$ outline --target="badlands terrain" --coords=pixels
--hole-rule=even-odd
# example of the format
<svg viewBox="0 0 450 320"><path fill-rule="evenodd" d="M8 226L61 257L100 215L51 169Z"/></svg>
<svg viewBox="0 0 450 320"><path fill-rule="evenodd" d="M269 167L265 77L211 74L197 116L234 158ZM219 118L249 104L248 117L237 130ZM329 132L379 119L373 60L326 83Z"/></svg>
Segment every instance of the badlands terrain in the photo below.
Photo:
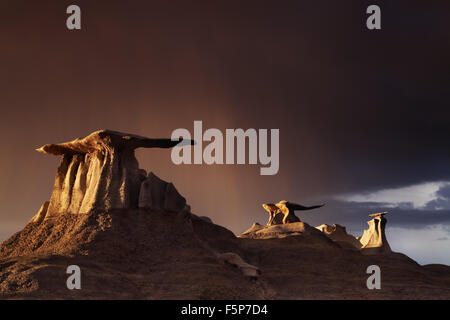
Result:
<svg viewBox="0 0 450 320"><path fill-rule="evenodd" d="M61 156L61 163L57 171L51 196L25 227L0 245L0 298L5 299L450 299L450 267L442 265L420 265L405 255L391 251L384 232L387 221L385 213L376 214L370 218L368 229L359 238L348 234L343 226L333 225L311 226L297 219L284 223L277 218L268 226L255 223L250 229L238 236L207 218L196 215L173 184L161 180L153 173L139 168L134 152L135 148L150 147L170 148L181 142L168 139L151 139L102 129L84 138L65 143L44 145L39 152ZM69 290L65 284L69 275L65 272L70 264L81 267L81 290ZM381 289L369 290L365 283L370 275L365 272L369 265L378 265L381 270ZM281 202L272 206L276 210L285 210Z"/></svg>

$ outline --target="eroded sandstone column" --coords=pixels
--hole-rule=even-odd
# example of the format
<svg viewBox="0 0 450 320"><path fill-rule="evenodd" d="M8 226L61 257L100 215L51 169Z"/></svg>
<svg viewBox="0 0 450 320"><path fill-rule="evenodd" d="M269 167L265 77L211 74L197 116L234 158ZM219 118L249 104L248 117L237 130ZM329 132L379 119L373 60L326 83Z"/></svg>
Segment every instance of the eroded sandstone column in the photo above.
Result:
<svg viewBox="0 0 450 320"><path fill-rule="evenodd" d="M51 197L48 205L44 206L39 212L39 218L31 220L40 221L59 214L70 213L74 214L90 212L94 210L105 211L113 209L138 208L139 204L139 195L142 181L147 179L145 171L139 168L135 153L135 148L169 148L179 144L181 140L172 141L171 139L153 139L107 130L101 130L93 133L84 138L80 138L69 142L56 144L48 144L36 150L42 153L62 156L61 162L58 168ZM174 194L173 190L163 192ZM162 206L168 207L167 203Z"/></svg>

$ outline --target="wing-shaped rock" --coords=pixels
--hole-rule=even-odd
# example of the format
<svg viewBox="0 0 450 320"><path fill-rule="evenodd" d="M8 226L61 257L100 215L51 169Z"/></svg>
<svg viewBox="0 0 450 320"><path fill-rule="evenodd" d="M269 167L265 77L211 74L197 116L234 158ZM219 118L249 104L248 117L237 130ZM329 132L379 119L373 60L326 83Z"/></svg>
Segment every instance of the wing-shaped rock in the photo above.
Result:
<svg viewBox="0 0 450 320"><path fill-rule="evenodd" d="M69 142L54 144L47 144L36 151L47 154L62 155L62 159L56 174L53 190L46 214L45 219L61 213L87 213L94 210L106 211L113 209L137 208L139 204L139 195L142 181L147 178L144 170L140 169L134 153L135 148L171 148L183 140L159 139L154 139L108 130L100 130L93 133L84 138L79 138ZM163 203L151 204L162 208L168 204ZM192 140L182 142L193 144ZM175 191L169 190L170 195L175 193ZM158 198L154 191L152 197ZM180 206L180 202L177 202L176 207ZM153 190L159 188L152 186Z"/></svg>
<svg viewBox="0 0 450 320"><path fill-rule="evenodd" d="M123 133L110 130L98 130L83 138L78 138L73 141L55 144L47 144L35 150L42 153L57 155L93 153L97 151L103 151L106 149L110 149L133 150L139 148L170 148L183 141L182 140L160 139L148 138L136 135ZM187 141L192 144L192 140Z"/></svg>

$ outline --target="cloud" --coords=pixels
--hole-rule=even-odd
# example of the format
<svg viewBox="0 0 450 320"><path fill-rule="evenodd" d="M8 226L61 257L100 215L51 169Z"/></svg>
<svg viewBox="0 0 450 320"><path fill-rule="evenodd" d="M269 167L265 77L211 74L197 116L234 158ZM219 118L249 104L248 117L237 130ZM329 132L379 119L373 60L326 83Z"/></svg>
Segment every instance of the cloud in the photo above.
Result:
<svg viewBox="0 0 450 320"><path fill-rule="evenodd" d="M388 227L386 233L389 243L393 251L404 253L421 264L438 263L450 265L450 238L446 235L448 234L443 225L433 225L419 229L411 229L399 227Z"/></svg>
<svg viewBox="0 0 450 320"><path fill-rule="evenodd" d="M366 222L370 219L368 215L372 213L379 212L388 211L388 228L398 228L420 230L431 226L440 225L443 232L450 236L450 184L447 182L429 182L400 188L384 189L371 192L341 195L335 196L332 201L328 201L326 206L322 210L320 215L312 216L308 217L308 221L315 225L319 225L323 223L337 223L345 225L349 231L355 235L361 234L363 230L367 228ZM445 236L437 236L433 239L442 238Z"/></svg>
<svg viewBox="0 0 450 320"><path fill-rule="evenodd" d="M396 207L405 209L422 208L429 209L446 208L450 208L450 184L447 182L428 182L405 187L385 189L379 190L372 192L337 196L336 198L340 200L352 202L363 203L373 202L376 203L383 203L385 206L394 208Z"/></svg>
<svg viewBox="0 0 450 320"><path fill-rule="evenodd" d="M436 210L450 210L450 184L446 184L448 185L443 186L435 193L436 197L436 199L434 199L428 202L425 206L427 209Z"/></svg>
<svg viewBox="0 0 450 320"><path fill-rule="evenodd" d="M378 212L387 211L389 212L388 219L390 225L401 226L407 228L420 228L428 225L439 224L450 224L450 210L422 209L415 209L409 204L401 204L398 206L393 207L391 203L367 202L352 202L336 201L329 204L329 207L332 211L340 213L340 218L350 224L371 213Z"/></svg>

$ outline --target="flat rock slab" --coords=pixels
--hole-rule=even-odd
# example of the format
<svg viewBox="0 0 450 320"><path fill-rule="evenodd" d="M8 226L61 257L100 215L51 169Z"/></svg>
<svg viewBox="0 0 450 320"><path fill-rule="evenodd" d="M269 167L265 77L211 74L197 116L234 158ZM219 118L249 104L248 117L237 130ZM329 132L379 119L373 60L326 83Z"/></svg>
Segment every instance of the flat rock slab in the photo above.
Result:
<svg viewBox="0 0 450 320"><path fill-rule="evenodd" d="M295 223L290 223L278 225L267 226L253 227L246 232L240 235L239 238L262 239L283 238L291 236L316 235L320 237L323 236L322 232L311 226L306 223L302 222L293 222Z"/></svg>

